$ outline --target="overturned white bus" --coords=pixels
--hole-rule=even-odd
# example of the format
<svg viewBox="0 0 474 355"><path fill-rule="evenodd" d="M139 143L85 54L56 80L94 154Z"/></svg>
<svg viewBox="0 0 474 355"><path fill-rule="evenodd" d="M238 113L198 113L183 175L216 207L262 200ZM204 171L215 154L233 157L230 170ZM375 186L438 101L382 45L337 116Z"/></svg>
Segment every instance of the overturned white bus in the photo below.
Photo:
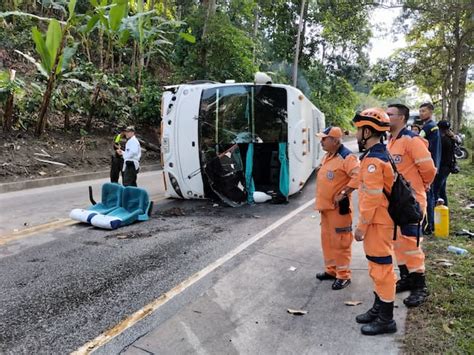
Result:
<svg viewBox="0 0 474 355"><path fill-rule="evenodd" d="M161 141L163 173L167 198L199 199L216 196L229 205L236 206L246 203L252 203L255 191L266 192L275 201L283 201L301 189L322 157L321 147L314 134L325 129L324 115L297 89L288 85L266 83L227 83L200 82L166 87L162 99L162 114Z"/></svg>

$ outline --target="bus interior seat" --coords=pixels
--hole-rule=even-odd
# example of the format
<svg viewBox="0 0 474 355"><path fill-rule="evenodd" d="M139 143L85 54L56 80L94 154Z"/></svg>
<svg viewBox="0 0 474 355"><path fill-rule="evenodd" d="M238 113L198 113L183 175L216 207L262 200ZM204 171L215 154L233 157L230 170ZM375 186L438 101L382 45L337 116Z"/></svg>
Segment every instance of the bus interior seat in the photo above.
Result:
<svg viewBox="0 0 474 355"><path fill-rule="evenodd" d="M128 225L137 221L145 221L149 219L149 210L151 207L148 194L146 190L136 187L127 186L124 189L122 196L122 202L120 207L107 214L108 217L116 218L121 220L121 225ZM91 222L94 226L94 217Z"/></svg>
<svg viewBox="0 0 474 355"><path fill-rule="evenodd" d="M91 219L95 216L99 214L103 215L107 214L120 207L122 202L122 196L124 188L123 186L115 183L106 183L102 185L101 198L101 202L93 205L86 209L73 209L70 213L70 218L78 221L84 223L91 223ZM91 188L90 188L90 192L92 195ZM93 201L92 197L90 201Z"/></svg>
<svg viewBox="0 0 474 355"><path fill-rule="evenodd" d="M121 205L124 188L123 186L116 183L104 183L102 187L101 202L90 207L87 209L101 214L107 214L120 207Z"/></svg>

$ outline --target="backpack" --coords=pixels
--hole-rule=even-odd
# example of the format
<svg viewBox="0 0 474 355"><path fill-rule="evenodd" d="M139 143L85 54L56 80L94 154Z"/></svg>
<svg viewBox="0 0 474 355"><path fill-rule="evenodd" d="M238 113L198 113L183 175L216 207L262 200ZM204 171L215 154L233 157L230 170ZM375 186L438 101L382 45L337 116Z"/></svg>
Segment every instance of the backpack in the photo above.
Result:
<svg viewBox="0 0 474 355"><path fill-rule="evenodd" d="M419 204L415 197L415 193L410 184L398 171L394 162L390 154L386 153L395 173L395 180L393 184L391 194L388 194L385 190L383 191L389 202L388 210L389 214L394 222L394 241L396 238L397 226L402 226L410 224L418 224L417 235L417 246L419 246L419 240L420 236L419 233L421 222L423 218L423 213Z"/></svg>

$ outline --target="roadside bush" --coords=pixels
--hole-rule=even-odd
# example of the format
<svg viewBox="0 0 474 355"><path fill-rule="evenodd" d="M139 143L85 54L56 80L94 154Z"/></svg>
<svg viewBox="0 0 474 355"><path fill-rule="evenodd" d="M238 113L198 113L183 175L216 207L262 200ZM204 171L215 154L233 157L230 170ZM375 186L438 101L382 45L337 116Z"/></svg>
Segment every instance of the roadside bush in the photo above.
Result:
<svg viewBox="0 0 474 355"><path fill-rule="evenodd" d="M156 83L149 82L144 84L143 88L140 94L139 102L133 106L132 111L135 122L140 123L144 125L148 125L157 126L161 121L161 115L160 111L161 105L161 98L162 90L161 86Z"/></svg>

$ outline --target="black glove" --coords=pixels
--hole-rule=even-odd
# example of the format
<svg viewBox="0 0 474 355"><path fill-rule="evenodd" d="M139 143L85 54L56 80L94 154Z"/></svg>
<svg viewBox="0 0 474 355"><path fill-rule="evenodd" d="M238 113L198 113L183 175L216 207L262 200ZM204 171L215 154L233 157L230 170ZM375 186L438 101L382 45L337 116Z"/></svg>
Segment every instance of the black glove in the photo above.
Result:
<svg viewBox="0 0 474 355"><path fill-rule="evenodd" d="M350 197L346 196L338 203L339 207L339 214L341 215L345 215L350 213L351 212L350 207L350 203L349 198Z"/></svg>

